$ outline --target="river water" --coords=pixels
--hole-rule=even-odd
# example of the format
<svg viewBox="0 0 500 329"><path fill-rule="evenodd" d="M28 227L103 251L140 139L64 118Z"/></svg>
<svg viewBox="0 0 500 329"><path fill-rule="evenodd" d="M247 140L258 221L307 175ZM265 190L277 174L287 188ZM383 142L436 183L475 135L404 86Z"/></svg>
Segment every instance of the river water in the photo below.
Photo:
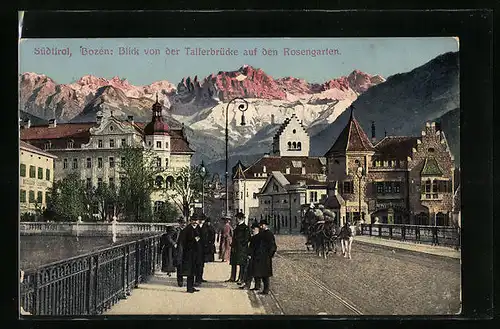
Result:
<svg viewBox="0 0 500 329"><path fill-rule="evenodd" d="M131 241L137 240L139 237L135 236L127 237L118 237L114 244L111 237L79 237L78 239L74 236L50 236L32 235L30 236L20 236L20 268L24 270L32 269L50 263L76 256L85 254L97 250Z"/></svg>

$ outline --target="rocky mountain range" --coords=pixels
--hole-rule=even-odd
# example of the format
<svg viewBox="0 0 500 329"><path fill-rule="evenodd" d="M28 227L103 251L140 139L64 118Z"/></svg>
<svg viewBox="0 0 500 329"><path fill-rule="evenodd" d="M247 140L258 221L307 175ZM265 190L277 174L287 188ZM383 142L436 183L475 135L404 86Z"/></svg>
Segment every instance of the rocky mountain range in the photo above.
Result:
<svg viewBox="0 0 500 329"><path fill-rule="evenodd" d="M198 163L204 160L211 172L224 173L225 144L224 140L226 111L228 111L230 155L230 167L240 158L247 165L270 150L272 138L279 125L294 112L301 119L311 138L311 156L322 155L334 142L346 122L348 114L344 112L352 103L355 107L355 114L365 131L370 132L371 121L375 121L378 139L382 138L384 133L396 135L419 135L423 124L429 120L441 121L455 157L459 159L459 94L458 53L446 53L409 72L393 75L386 80L378 75L372 75L356 70L346 76L319 83L311 83L299 78L291 77L274 79L261 69L245 65L234 71L220 71L199 80L197 76L183 78L176 86L166 80L158 81L146 86L134 86L125 79L118 78L106 79L88 75L71 84L59 84L46 75L24 72L20 77L20 117L31 115L44 120L55 118L60 122L75 122L94 121L97 111L109 112L122 117L133 115L136 121L149 121L151 116L150 109L157 95L165 109L164 118L173 126L185 125L186 133L192 147L196 152L193 162ZM235 97L244 97L249 103L248 109L244 112L246 124L241 126L241 113L235 105L227 102Z"/></svg>

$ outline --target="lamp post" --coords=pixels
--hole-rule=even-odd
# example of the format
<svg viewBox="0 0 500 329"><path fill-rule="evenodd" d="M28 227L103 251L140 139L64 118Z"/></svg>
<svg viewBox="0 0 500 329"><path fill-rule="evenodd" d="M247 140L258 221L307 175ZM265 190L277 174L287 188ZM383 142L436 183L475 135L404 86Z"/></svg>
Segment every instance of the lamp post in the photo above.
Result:
<svg viewBox="0 0 500 329"><path fill-rule="evenodd" d="M360 162L358 165L358 167L356 173L357 178L358 176L358 207L359 219L361 222L361 181L363 177L365 174L364 170Z"/></svg>
<svg viewBox="0 0 500 329"><path fill-rule="evenodd" d="M244 111L248 110L248 102L244 99L240 97L236 97L229 101L226 107L226 111L225 140L225 189L226 195L225 215L228 216L229 214L229 208L228 201L229 203L228 176L229 175L228 168L228 139L229 141L228 132L228 115L229 105L238 101L242 102L238 106L238 110L242 112L242 119L241 124L243 127L246 123L245 122Z"/></svg>
<svg viewBox="0 0 500 329"><path fill-rule="evenodd" d="M204 161L202 160L200 171L200 175L202 180L202 214L205 214L204 207L204 185L206 174L207 174L206 169L204 165Z"/></svg>

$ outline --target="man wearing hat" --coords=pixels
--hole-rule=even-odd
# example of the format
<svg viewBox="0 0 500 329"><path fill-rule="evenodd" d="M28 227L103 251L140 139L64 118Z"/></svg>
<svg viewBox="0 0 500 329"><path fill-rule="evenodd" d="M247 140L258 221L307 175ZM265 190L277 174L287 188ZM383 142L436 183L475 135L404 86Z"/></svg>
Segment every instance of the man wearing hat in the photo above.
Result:
<svg viewBox="0 0 500 329"><path fill-rule="evenodd" d="M274 234L269 230L267 221L263 219L259 222L260 232L256 240L255 253L253 257L253 274L255 279L263 282L263 291L260 293L265 295L269 293L270 287L270 277L273 276L272 263L272 259L277 249Z"/></svg>
<svg viewBox="0 0 500 329"><path fill-rule="evenodd" d="M248 250L248 259L247 264L245 268L244 275L244 284L239 289L250 289L251 283L254 278L253 268L254 266L254 258L256 253L257 241L260 230L258 223L255 221L251 226L252 231L252 235L250 239ZM261 286L260 280L255 279L255 287L251 290L260 290Z"/></svg>
<svg viewBox="0 0 500 329"><path fill-rule="evenodd" d="M193 293L199 290L194 287L195 276L199 273L200 259L202 253L200 243L201 237L197 228L198 224L198 217L192 217L188 226L181 232L181 236L179 240L179 244L181 247L180 275L187 276L187 293Z"/></svg>
<svg viewBox="0 0 500 329"><path fill-rule="evenodd" d="M186 226L186 220L181 216L177 221L179 225L176 229L176 242L174 245L174 265L177 269L177 282L179 287L182 287L183 283L183 277L181 271L182 258L181 260L182 252L182 247L179 242L181 239L183 232L183 231Z"/></svg>
<svg viewBox="0 0 500 329"><path fill-rule="evenodd" d="M232 218L226 216L222 218L224 224L220 231L219 236L220 243L219 250L219 258L222 262L229 261L233 234L233 230L230 223Z"/></svg>
<svg viewBox="0 0 500 329"><path fill-rule="evenodd" d="M202 225L202 229L204 229L205 240L204 251L204 261L207 262L214 262L214 255L216 251L215 248L215 237L216 233L214 227L212 226L211 219L207 217L203 226Z"/></svg>
<svg viewBox="0 0 500 329"><path fill-rule="evenodd" d="M199 251L197 269L198 270L195 276L195 286L200 286L202 282L207 282L203 277L204 272L205 254L206 238L207 238L206 234L205 215L201 214L202 215L197 215L199 224L196 228L200 237L199 244Z"/></svg>
<svg viewBox="0 0 500 329"><path fill-rule="evenodd" d="M250 238L250 228L245 223L245 217L243 213L239 212L236 216L238 223L234 231L231 247L230 263L231 267L231 272L229 280L226 282L233 282L237 281L241 283L243 279L242 270L246 266L248 249L248 245ZM238 274L238 278L236 281L236 274L238 265L240 269Z"/></svg>

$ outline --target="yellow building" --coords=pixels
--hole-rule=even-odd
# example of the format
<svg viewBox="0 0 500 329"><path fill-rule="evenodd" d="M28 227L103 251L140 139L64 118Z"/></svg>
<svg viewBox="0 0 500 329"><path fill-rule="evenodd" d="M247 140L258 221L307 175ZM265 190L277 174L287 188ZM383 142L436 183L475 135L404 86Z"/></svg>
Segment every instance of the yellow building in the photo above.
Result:
<svg viewBox="0 0 500 329"><path fill-rule="evenodd" d="M20 186L20 213L33 213L38 209L43 210L46 206L48 189L52 187L54 176L54 162L55 156L44 151L25 142L20 141L20 178L19 182Z"/></svg>

